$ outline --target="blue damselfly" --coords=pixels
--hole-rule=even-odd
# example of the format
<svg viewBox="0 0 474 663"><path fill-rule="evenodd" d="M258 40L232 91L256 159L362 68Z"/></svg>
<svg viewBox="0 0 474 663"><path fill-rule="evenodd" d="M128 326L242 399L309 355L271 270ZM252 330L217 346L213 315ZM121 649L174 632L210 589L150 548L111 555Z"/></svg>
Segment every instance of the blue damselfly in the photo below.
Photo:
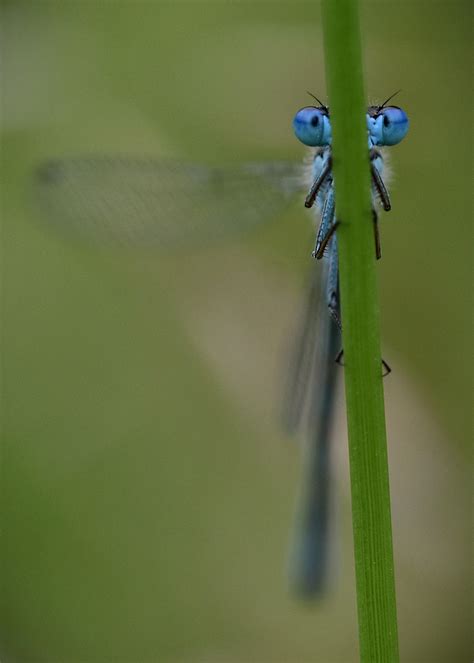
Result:
<svg viewBox="0 0 474 663"><path fill-rule="evenodd" d="M331 130L329 109L318 100L319 105L302 108L294 117L295 134L310 150L306 166L291 162L248 163L218 168L166 159L92 155L51 160L41 165L36 176L36 196L46 220L71 236L105 246L152 247L168 250L184 246L194 248L247 231L275 217L297 192L309 189L305 199L306 208L315 207L321 218L313 253L316 259L311 266L310 285L299 332L295 338L293 369L289 378L284 399L284 418L289 431L304 428L306 440L302 498L299 502L291 561L291 583L299 593L307 596L317 594L323 588L327 562L329 454L329 441L337 374L336 358L341 349L335 200L331 164ZM399 107L386 106L369 106L367 113L368 149L373 186L373 213L376 257L380 257L377 208L390 209L390 201L383 179L383 157L379 148L400 143L408 128L408 117Z"/></svg>

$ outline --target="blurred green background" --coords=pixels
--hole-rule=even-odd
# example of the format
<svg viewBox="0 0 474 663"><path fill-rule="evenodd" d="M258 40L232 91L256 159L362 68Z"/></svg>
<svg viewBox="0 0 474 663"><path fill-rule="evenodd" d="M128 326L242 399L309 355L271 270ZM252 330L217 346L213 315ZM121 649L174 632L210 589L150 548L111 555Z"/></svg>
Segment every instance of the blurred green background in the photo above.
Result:
<svg viewBox="0 0 474 663"><path fill-rule="evenodd" d="M301 604L288 594L285 577L287 541L298 480L299 447L279 430L278 400L284 375L284 352L304 290L314 232L299 199L259 231L229 243L172 253L93 247L55 231L36 210L31 193L34 168L52 156L96 153L162 155L207 162L302 158L304 151L290 130L294 111L308 103L307 88L325 100L320 8L317 2L51 2L2 1L2 332L3 379L1 661L23 662L346 663L358 660L344 406L341 393L334 437L334 516L331 579L327 597L314 605ZM394 370L386 383L401 654L404 663L470 661L471 574L469 486L472 374L470 339L472 116L472 2L413 1L361 3L368 101L380 101L401 87L397 101L410 115L411 129L404 143L393 149L392 212L381 220L383 259L379 265L384 354Z"/></svg>

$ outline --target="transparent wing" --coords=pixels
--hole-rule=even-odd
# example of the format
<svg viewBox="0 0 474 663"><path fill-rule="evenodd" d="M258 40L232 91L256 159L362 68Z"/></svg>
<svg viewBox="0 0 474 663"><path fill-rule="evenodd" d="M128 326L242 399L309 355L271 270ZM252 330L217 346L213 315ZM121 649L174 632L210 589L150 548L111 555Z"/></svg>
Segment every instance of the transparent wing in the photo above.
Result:
<svg viewBox="0 0 474 663"><path fill-rule="evenodd" d="M43 164L37 171L35 181L35 200L47 221L86 240L101 244L171 247L184 244L200 244L245 232L275 217L295 192L303 187L302 165L289 162L247 163L226 167L216 168L170 160L111 157L87 157L54 160Z"/></svg>
<svg viewBox="0 0 474 663"><path fill-rule="evenodd" d="M283 397L283 423L289 434L295 434L302 425L314 371L314 365L321 357L323 350L323 340L317 332L322 323L322 317L328 313L322 310L323 299L322 284L322 270L318 268L322 265L314 261L305 297L304 305L300 313L290 349L288 377L285 386Z"/></svg>
<svg viewBox="0 0 474 663"><path fill-rule="evenodd" d="M306 598L317 597L323 593L327 580L330 493L329 446L338 368L335 359L340 346L340 331L330 315L326 302L325 291L328 265L323 262L313 266L305 304L300 320L299 330L295 338L292 367L287 385L283 410L287 427L291 432L302 426L305 438L303 449L301 486L298 498L290 552L290 585L297 594Z"/></svg>

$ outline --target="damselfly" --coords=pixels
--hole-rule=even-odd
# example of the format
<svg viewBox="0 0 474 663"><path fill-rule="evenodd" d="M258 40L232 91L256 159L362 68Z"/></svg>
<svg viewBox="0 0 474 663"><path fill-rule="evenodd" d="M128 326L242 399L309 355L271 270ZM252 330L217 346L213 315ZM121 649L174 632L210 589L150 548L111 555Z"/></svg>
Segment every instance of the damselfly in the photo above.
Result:
<svg viewBox="0 0 474 663"><path fill-rule="evenodd" d="M304 144L313 148L309 172L309 191L305 201L306 207L312 207L315 202L321 217L312 256L319 259L324 257L322 286L313 278L309 291L308 303L295 351L294 370L288 385L286 402L286 420L290 430L296 430L306 414L307 441L304 451L304 474L298 507L290 560L290 574L292 586L300 595L311 596L321 592L326 576L328 547L329 479L329 441L336 382L336 366L335 361L340 343L340 310L337 239L335 231L337 227L331 160L331 128L328 108L317 99L319 106L304 107L296 113L293 124L296 136ZM376 259L381 257L377 208L381 205L386 212L392 208L383 177L384 159L379 147L395 145L403 139L408 130L408 117L400 107L386 105L393 96L380 105L369 106L366 117L368 136L368 145L372 183L372 207ZM331 315L319 314L320 302L325 302Z"/></svg>
<svg viewBox="0 0 474 663"><path fill-rule="evenodd" d="M339 299L335 204L331 166L331 130L328 107L321 105L302 108L295 116L294 127L297 137L312 150L307 168L291 162L246 163L235 166L214 168L172 160L109 156L93 156L55 159L44 164L37 170L36 195L45 219L72 236L101 245L150 246L168 250L186 245L194 248L247 231L275 217L296 192L309 185L305 207L315 206L322 214L313 254L317 258L325 258L321 269L314 265L300 333L296 336L294 366L286 391L284 414L289 429L296 430L304 421L307 438L303 500L299 510L292 557L292 583L299 592L310 596L322 588L326 568L328 513L328 445L336 379L335 359L340 345ZM368 107L367 118L370 162L372 171L374 222L377 257L380 253L376 209L380 202L385 209L390 209L390 201L382 179L383 159L378 147L399 143L408 129L408 120L402 109L385 104ZM329 306L330 315L320 309Z"/></svg>

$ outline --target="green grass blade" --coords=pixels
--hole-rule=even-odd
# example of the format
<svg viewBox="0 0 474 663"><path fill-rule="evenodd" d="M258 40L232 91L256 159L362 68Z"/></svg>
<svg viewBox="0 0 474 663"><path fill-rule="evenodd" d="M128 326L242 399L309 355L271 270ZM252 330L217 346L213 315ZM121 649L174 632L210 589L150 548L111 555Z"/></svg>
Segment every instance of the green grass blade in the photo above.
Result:
<svg viewBox="0 0 474 663"><path fill-rule="evenodd" d="M348 427L357 599L359 627L360 658L363 663L395 663L399 660L386 436L384 408L373 222L371 212L370 177L365 119L366 103L363 80L357 0L323 0L323 20L327 79L333 135L333 162L337 215L341 223L337 231L339 252L341 303L342 309L346 396Z"/></svg>

